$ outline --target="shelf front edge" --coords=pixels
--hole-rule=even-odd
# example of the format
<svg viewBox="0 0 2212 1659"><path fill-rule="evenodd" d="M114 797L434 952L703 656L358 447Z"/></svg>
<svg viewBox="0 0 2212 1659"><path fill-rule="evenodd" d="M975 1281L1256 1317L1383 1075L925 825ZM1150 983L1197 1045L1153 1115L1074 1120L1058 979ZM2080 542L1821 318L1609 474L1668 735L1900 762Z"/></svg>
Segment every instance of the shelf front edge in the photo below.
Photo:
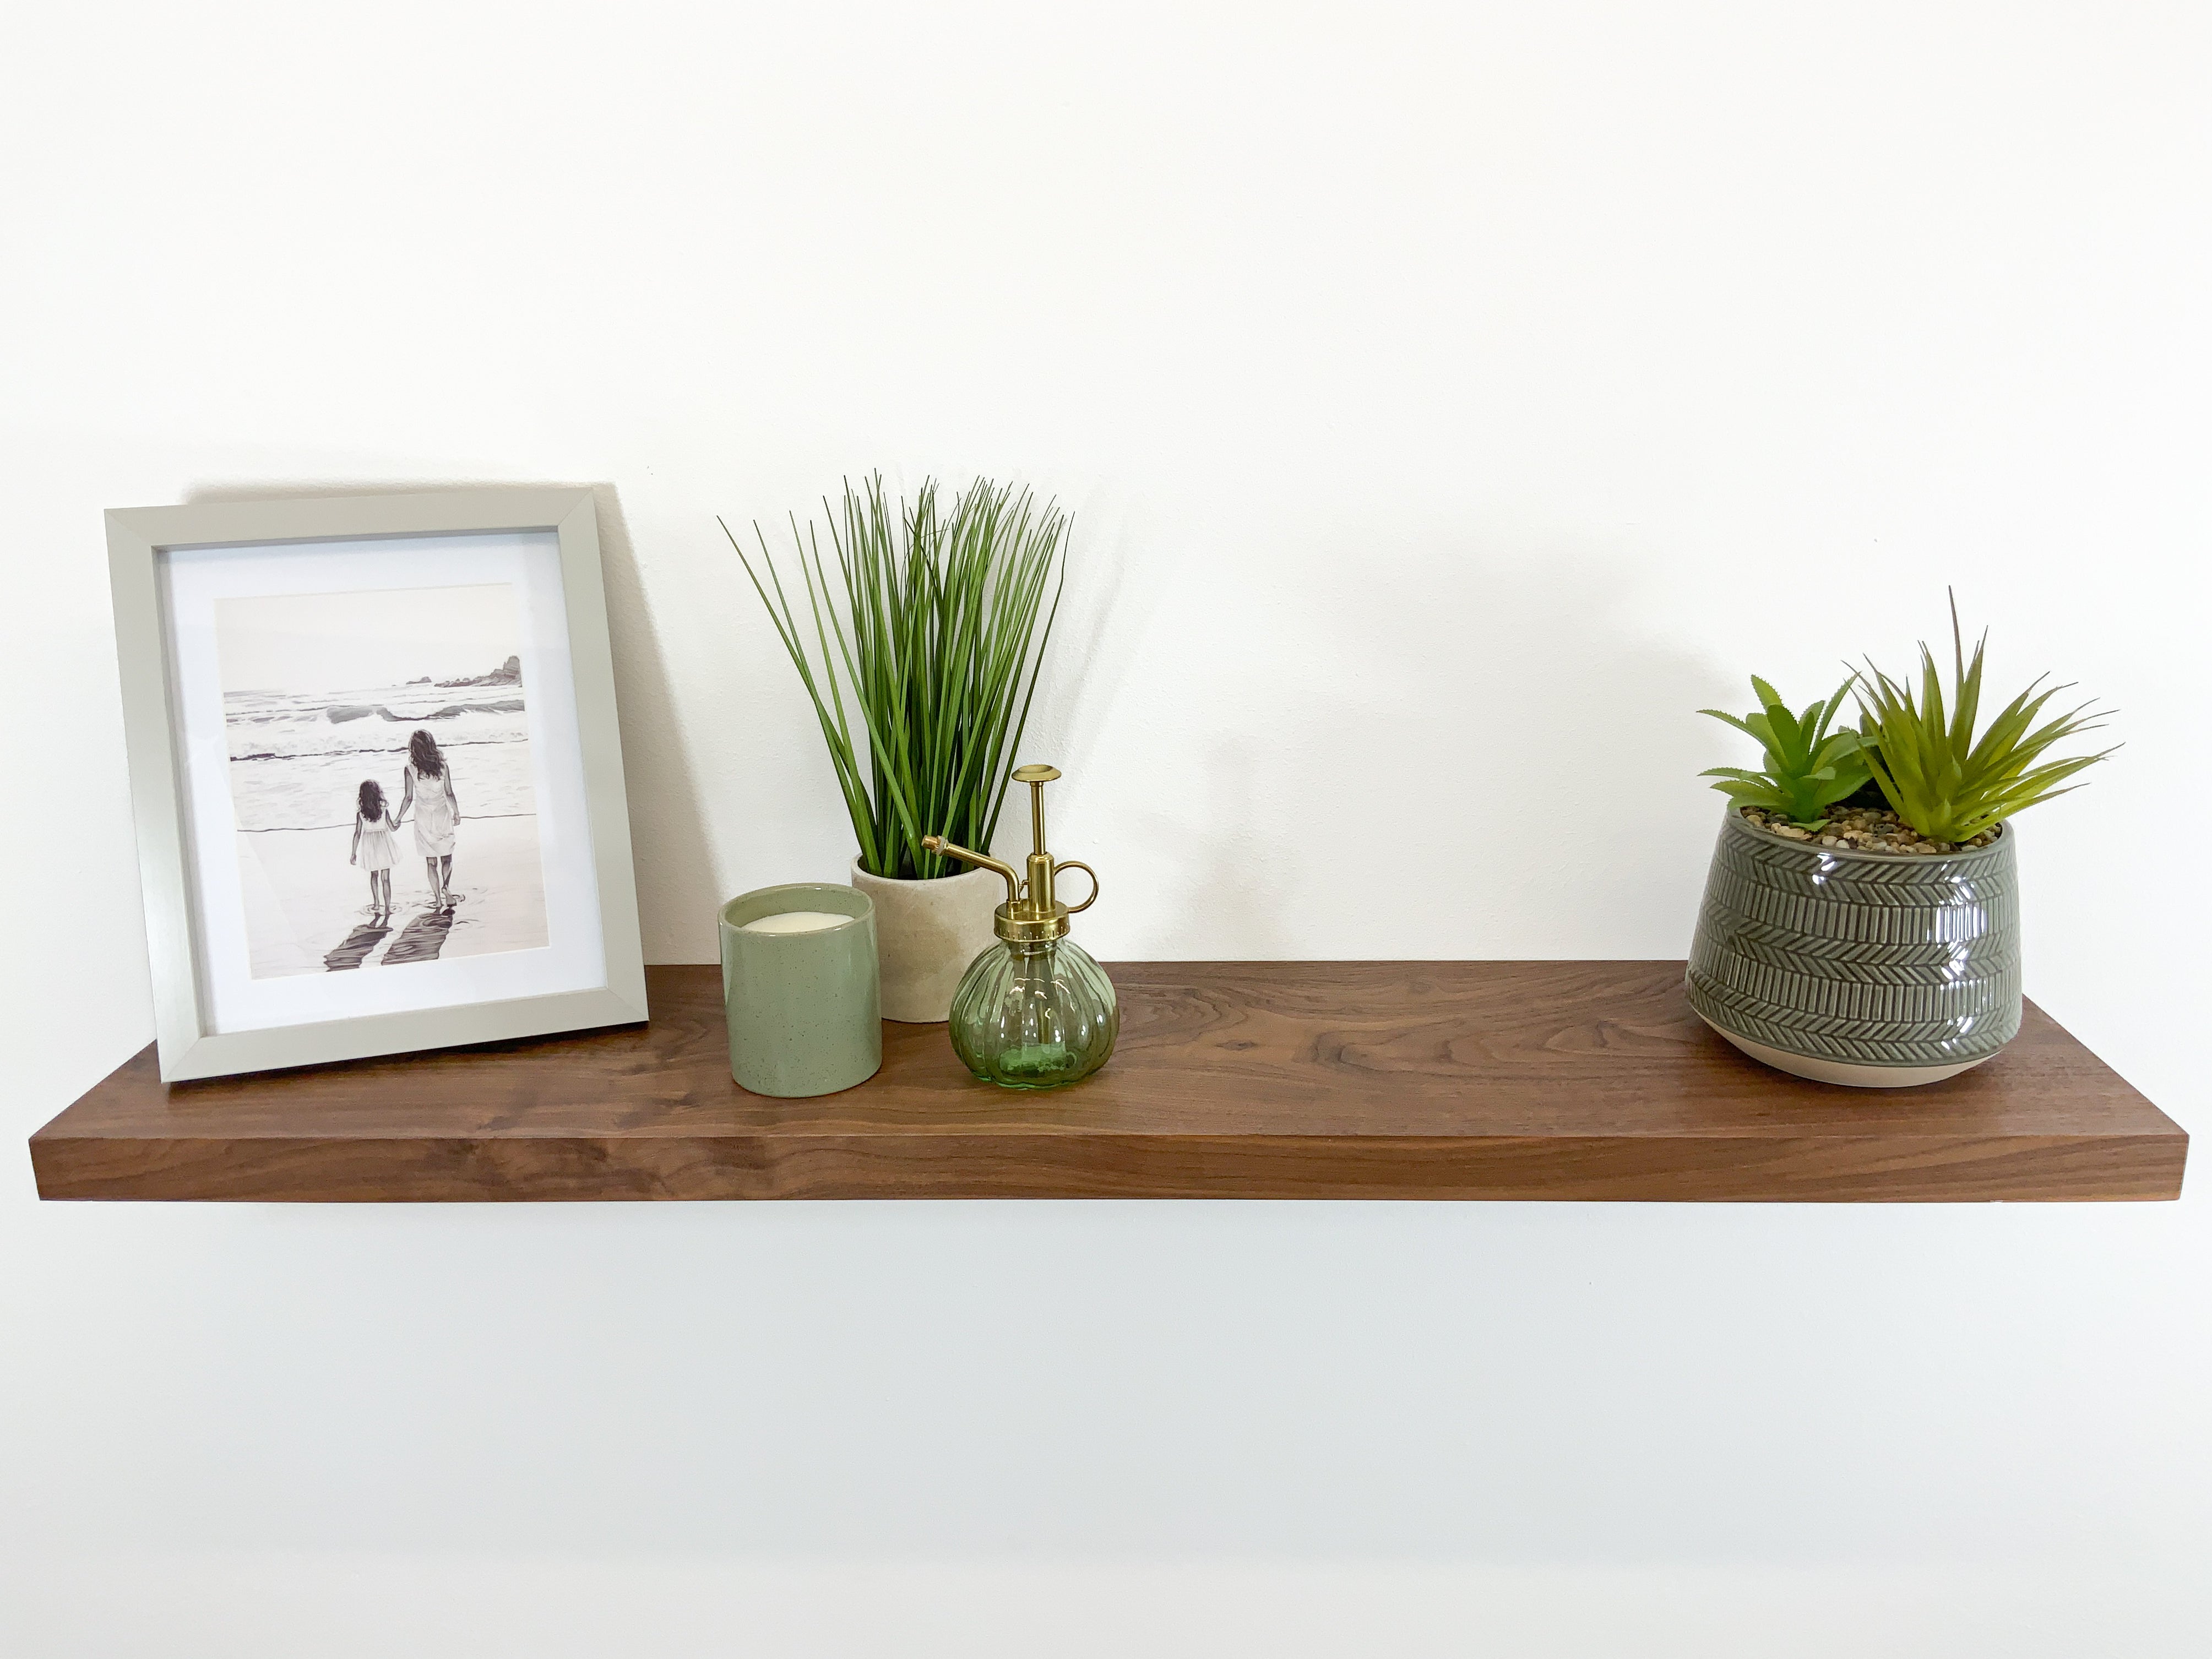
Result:
<svg viewBox="0 0 2212 1659"><path fill-rule="evenodd" d="M42 1199L291 1202L443 1202L918 1199L1166 1199L1803 1202L2133 1201L2179 1198L2187 1146L2183 1132L2042 1136L1856 1133L1428 1137L1117 1134L1097 1133L666 1133L647 1136L570 1134L356 1139L334 1137L116 1138L49 1131L31 1143Z"/></svg>

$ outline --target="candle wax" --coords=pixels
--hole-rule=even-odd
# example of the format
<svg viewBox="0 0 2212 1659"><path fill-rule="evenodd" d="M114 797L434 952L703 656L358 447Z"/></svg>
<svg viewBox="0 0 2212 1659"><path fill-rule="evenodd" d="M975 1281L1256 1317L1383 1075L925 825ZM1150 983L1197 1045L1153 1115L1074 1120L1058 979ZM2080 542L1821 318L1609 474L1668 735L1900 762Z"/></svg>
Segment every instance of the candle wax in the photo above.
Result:
<svg viewBox="0 0 2212 1659"><path fill-rule="evenodd" d="M743 925L740 931L764 933L798 933L821 931L840 926L856 919L844 914L803 910L775 914L760 918Z"/></svg>

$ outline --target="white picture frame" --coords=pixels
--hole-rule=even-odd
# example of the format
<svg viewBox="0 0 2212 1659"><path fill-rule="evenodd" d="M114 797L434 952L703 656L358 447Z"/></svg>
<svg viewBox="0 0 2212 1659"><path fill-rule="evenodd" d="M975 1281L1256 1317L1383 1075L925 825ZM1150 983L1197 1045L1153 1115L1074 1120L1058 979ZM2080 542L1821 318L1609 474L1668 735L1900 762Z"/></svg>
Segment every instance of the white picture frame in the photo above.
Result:
<svg viewBox="0 0 2212 1659"><path fill-rule="evenodd" d="M524 486L113 509L106 514L119 674L154 994L160 1075L175 1081L645 1022L647 1008L594 497L586 488ZM266 978L248 916L235 914L245 805L231 806L232 747L209 747L229 718L221 679L210 678L216 615L220 595L271 581L280 605L303 586L331 599L398 601L422 589L378 585L384 570L411 570L432 593L494 593L467 584L488 570L508 582L538 656L514 670L517 716L537 789L526 816L538 914L523 944L375 973ZM461 874L453 872L444 914L464 911ZM466 830L470 801L460 799L454 832ZM378 707L385 722L414 720ZM227 835L216 815L236 811Z"/></svg>

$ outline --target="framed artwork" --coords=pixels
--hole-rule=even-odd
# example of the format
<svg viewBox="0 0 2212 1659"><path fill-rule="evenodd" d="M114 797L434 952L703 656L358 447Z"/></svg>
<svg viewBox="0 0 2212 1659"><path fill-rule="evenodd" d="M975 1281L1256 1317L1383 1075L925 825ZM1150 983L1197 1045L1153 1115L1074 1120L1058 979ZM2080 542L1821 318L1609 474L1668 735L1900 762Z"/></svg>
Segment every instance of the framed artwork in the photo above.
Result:
<svg viewBox="0 0 2212 1659"><path fill-rule="evenodd" d="M593 497L587 489L525 487L109 510L106 520L118 658L163 1079L179 1080L643 1021L647 1013Z"/></svg>

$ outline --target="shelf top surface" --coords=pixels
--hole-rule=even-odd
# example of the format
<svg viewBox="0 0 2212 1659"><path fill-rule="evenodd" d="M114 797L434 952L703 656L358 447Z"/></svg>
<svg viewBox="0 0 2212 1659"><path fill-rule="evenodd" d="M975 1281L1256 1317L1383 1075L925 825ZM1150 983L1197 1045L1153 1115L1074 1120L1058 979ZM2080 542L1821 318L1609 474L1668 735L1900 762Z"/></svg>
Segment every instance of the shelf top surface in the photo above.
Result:
<svg viewBox="0 0 2212 1659"><path fill-rule="evenodd" d="M240 1078L162 1085L149 1048L58 1117L36 1139L344 1139L848 1135L1107 1134L1178 1138L1309 1136L1405 1139L1507 1137L2170 1137L2186 1141L2172 1121L2032 1004L2016 1042L1990 1063L1941 1084L1895 1091L1849 1089L1794 1079L1747 1060L1705 1027L1686 1007L1679 963L1650 962L1313 963L1114 964L1124 1014L1121 1040L1107 1068L1073 1089L1033 1093L1000 1090L968 1076L939 1026L886 1024L884 1069L858 1089L807 1100L776 1100L745 1093L728 1076L718 969L686 965L649 969L650 1025Z"/></svg>

